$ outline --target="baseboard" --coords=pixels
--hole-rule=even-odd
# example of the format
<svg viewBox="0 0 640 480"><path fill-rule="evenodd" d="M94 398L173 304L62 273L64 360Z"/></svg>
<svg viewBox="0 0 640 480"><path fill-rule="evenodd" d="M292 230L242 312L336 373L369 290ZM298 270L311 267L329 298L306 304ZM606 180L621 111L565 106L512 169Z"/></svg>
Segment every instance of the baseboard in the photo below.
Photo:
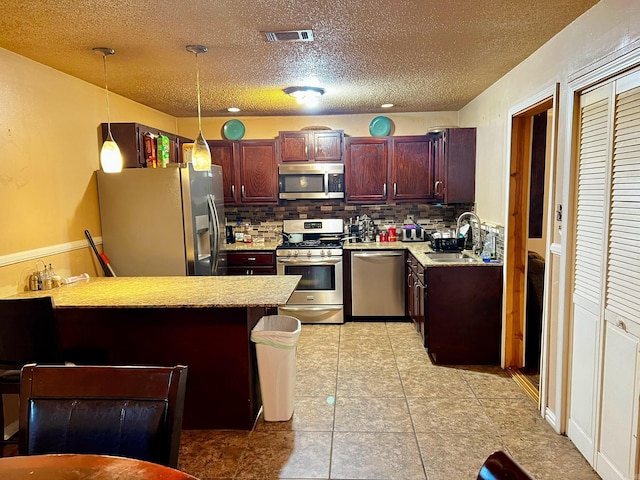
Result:
<svg viewBox="0 0 640 480"><path fill-rule="evenodd" d="M538 406L539 404L539 392L523 374L516 368L508 368L507 370L513 379Z"/></svg>

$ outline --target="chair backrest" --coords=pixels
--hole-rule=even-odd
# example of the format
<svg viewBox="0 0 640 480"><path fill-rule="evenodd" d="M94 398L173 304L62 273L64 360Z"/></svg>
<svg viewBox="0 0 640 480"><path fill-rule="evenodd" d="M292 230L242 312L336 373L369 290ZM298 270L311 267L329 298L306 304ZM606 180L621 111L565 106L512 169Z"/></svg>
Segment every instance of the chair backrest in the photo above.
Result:
<svg viewBox="0 0 640 480"><path fill-rule="evenodd" d="M19 452L25 455L64 453L113 455L140 459L177 468L187 371L187 366L163 367L96 366L47 366L27 365L21 370Z"/></svg>
<svg viewBox="0 0 640 480"><path fill-rule="evenodd" d="M479 472L476 480L534 480L510 455L503 451L496 451L486 459Z"/></svg>
<svg viewBox="0 0 640 480"><path fill-rule="evenodd" d="M11 299L0 299L0 369L19 369L27 363L52 363L59 362L59 339L52 301L50 297L39 297L37 298Z"/></svg>

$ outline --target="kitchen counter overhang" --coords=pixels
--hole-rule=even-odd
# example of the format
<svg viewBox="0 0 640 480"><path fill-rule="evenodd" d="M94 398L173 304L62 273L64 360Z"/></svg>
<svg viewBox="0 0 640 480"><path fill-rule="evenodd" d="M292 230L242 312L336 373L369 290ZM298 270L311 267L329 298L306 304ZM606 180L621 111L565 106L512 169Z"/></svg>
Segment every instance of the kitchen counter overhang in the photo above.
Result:
<svg viewBox="0 0 640 480"><path fill-rule="evenodd" d="M51 290L34 292L24 292L20 297L32 297L51 296L56 308L200 308L259 307L275 307L286 304L301 277L297 276L218 276L206 277L200 276L184 277L173 276L169 277L102 277L92 278Z"/></svg>
<svg viewBox="0 0 640 480"><path fill-rule="evenodd" d="M285 304L299 281L301 276L259 276L230 277L184 277L96 278L51 290L21 294L21 298L49 295L53 298L64 360L82 364L136 365L187 365L188 369L183 424L184 429L252 429L261 405L255 346L250 340L250 332L262 316L276 312L274 307Z"/></svg>

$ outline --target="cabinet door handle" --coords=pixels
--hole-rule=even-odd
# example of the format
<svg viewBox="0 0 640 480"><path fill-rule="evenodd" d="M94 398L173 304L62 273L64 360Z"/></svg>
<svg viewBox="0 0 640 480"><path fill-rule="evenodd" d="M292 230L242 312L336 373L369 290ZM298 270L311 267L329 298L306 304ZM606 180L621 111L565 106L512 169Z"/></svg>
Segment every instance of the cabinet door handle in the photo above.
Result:
<svg viewBox="0 0 640 480"><path fill-rule="evenodd" d="M439 194L438 187L440 185L442 185L442 182L438 180L438 181L435 182L434 187L434 193Z"/></svg>
<svg viewBox="0 0 640 480"><path fill-rule="evenodd" d="M618 318L617 321L617 326L623 330L624 331L628 330L627 329L625 322L622 319Z"/></svg>
<svg viewBox="0 0 640 480"><path fill-rule="evenodd" d="M235 197L235 185L231 185L231 195L234 199Z"/></svg>
<svg viewBox="0 0 640 480"><path fill-rule="evenodd" d="M397 195L397 185L395 182L393 185L394 195L395 198Z"/></svg>
<svg viewBox="0 0 640 480"><path fill-rule="evenodd" d="M256 261L256 257L248 257L247 260L250 261Z"/></svg>
<svg viewBox="0 0 640 480"><path fill-rule="evenodd" d="M245 190L244 185L241 185L241 198L244 198L245 196Z"/></svg>
<svg viewBox="0 0 640 480"><path fill-rule="evenodd" d="M386 182L383 186L383 196L386 197L387 195L387 186Z"/></svg>

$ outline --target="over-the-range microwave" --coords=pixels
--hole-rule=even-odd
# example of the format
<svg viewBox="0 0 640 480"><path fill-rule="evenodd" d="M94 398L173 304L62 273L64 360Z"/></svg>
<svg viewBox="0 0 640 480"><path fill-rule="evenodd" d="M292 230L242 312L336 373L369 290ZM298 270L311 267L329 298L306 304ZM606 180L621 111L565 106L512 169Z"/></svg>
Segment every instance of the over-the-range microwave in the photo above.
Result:
<svg viewBox="0 0 640 480"><path fill-rule="evenodd" d="M339 199L344 198L344 164L340 163L310 163L308 164L283 164L278 166L279 180L279 198L288 200L297 199Z"/></svg>

